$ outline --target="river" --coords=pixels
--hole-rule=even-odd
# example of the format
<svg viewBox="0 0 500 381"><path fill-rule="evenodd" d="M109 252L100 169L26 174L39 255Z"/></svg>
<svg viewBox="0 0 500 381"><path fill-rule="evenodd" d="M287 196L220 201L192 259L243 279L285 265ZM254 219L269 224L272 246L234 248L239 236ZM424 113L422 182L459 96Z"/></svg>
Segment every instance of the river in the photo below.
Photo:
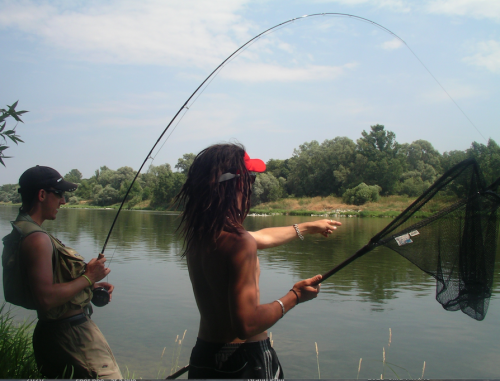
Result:
<svg viewBox="0 0 500 381"><path fill-rule="evenodd" d="M478 322L460 312L446 312L435 299L435 280L399 255L386 248L378 248L348 266L323 283L318 299L297 306L269 330L287 378L318 378L318 360L321 378L357 378L359 362L362 357L359 378L420 378L425 360L425 378L497 378L500 373L500 330L498 326L500 315L498 254L494 289L486 319ZM182 244L175 232L179 219L175 214L142 211L122 211L106 251L111 272L108 281L116 286L111 304L101 308L94 307L93 318L107 338L125 378L165 378L176 361L181 366L188 363L190 351L195 342L199 317L192 292L185 261L180 256ZM304 241L296 240L280 247L260 251L261 277L261 303L271 302L284 295L296 281L325 272L366 244L371 237L389 223L389 219L341 218L343 225L328 238L307 236ZM57 220L45 222L44 227L68 245L76 249L88 260L100 252L116 210L60 209ZM246 218L245 227L250 231L270 226L286 226L313 219L313 217L269 216ZM0 238L11 231L9 221L15 218L17 211L15 207L0 207ZM21 308L14 308L13 313L19 319L35 316ZM186 332L181 347L175 340Z"/></svg>

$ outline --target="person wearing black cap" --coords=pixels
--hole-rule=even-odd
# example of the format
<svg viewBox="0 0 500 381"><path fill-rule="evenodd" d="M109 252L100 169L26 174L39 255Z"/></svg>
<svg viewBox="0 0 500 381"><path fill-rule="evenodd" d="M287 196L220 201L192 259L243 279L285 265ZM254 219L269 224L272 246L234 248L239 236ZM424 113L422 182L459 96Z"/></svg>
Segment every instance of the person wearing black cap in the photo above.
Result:
<svg viewBox="0 0 500 381"><path fill-rule="evenodd" d="M276 354L269 341L267 330L300 302L306 302L316 297L320 288L321 275L297 282L282 298L268 304L260 304L259 279L260 269L256 250L280 245L298 237L302 239L304 234L321 234L326 237L341 224L331 220L322 220L283 227L269 228L254 232L247 232L242 225L250 209L250 199L255 172L265 172L266 166L262 160L250 158L243 146L236 144L219 144L208 147L198 154L188 172L187 179L176 199L177 203L184 206L180 228L185 240L184 254L187 260L189 274L200 315L200 321L197 341L190 358L188 378L205 379L241 378L246 379L270 379L283 378L284 374Z"/></svg>
<svg viewBox="0 0 500 381"><path fill-rule="evenodd" d="M59 207L65 204L64 193L76 190L78 185L67 181L51 167L37 166L24 171L19 180L22 203L19 214L13 223L13 231L3 239L4 247L2 256L4 293L6 301L37 311L38 321L33 334L33 345L36 362L42 375L48 378L106 378L117 379L122 378L119 368L106 340L97 326L90 318L92 293L95 287L105 287L111 296L114 287L106 282L99 282L111 271L105 267L105 259L102 255L86 264L78 253L45 231L42 227L43 221L56 219Z"/></svg>

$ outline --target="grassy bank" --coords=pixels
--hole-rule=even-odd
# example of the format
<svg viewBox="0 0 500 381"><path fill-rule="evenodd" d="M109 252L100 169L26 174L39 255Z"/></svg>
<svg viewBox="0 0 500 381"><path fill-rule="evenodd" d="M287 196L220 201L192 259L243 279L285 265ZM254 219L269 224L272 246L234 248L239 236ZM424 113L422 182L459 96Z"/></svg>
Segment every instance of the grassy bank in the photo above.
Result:
<svg viewBox="0 0 500 381"><path fill-rule="evenodd" d="M16 322L4 303L0 308L0 378L3 379L36 379L41 378L36 366L32 345L32 332L34 328L34 322L22 321L24 322Z"/></svg>
<svg viewBox="0 0 500 381"><path fill-rule="evenodd" d="M340 197L327 196L329 197L297 198L287 198L272 202L260 204L250 209L250 214L261 215L270 215L281 214L303 216L326 216L331 218L354 217L381 217L392 218L398 215L416 199L408 196L391 196L381 197L378 202L370 202L360 206L344 204ZM447 205L449 205L450 199L437 197L424 208L415 215L419 217L426 217L441 209ZM91 205L90 201L82 201L78 204L65 204L62 208L107 209L118 209L120 205L119 203L108 206L101 206ZM164 207L154 208L150 207L150 200L146 200L129 209L126 202L123 209L130 210L148 210L169 211L170 209ZM0 203L0 205L13 205L10 203Z"/></svg>

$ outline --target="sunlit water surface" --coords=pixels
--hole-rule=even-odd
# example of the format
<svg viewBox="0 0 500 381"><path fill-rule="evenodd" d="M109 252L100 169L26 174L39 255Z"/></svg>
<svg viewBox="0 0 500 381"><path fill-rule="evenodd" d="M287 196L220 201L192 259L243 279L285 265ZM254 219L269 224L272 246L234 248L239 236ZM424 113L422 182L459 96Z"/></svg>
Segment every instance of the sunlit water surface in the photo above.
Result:
<svg viewBox="0 0 500 381"><path fill-rule="evenodd" d="M362 361L359 378L400 378L420 378L425 360L425 378L497 378L500 373L500 329L498 325L500 310L497 262L494 291L486 318L479 323L460 312L446 312L435 299L435 281L399 255L385 248L379 248L354 262L325 282L317 299L300 305L291 311L271 329L273 341L287 378L318 378L318 369L315 342L318 347L321 378L357 378L360 357ZM196 339L199 316L192 292L185 261L180 256L182 244L175 232L178 222L176 215L166 213L122 211L106 251L111 270L108 281L116 286L112 302L103 308L94 308L93 318L105 335L125 376L140 378L163 378L169 374L179 347L174 341L186 331L178 360L180 367L188 363L190 351ZM261 268L261 303L268 303L283 296L297 280L325 272L352 254L389 223L389 219L342 218L343 225L329 238L307 236L303 242L296 240L284 246L259 252ZM56 221L47 221L43 226L67 245L76 248L88 261L101 250L116 210L61 209ZM248 217L245 223L247 230L256 230L270 226L286 226L313 219L309 217L272 216L266 217ZM12 231L9 222L16 217L17 208L0 206L0 238ZM14 315L20 319L35 315L20 308L14 308ZM384 350L387 364L383 365Z"/></svg>

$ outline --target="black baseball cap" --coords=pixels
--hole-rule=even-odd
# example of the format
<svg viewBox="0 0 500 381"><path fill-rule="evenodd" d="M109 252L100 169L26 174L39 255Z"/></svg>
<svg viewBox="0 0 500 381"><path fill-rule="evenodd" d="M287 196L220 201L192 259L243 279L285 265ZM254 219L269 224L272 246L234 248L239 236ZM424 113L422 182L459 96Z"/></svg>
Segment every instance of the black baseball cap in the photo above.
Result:
<svg viewBox="0 0 500 381"><path fill-rule="evenodd" d="M60 173L54 169L49 167L36 165L38 166L30 168L23 173L19 179L19 191L20 193L27 190L34 190L48 188L53 188L58 190L70 192L76 190L78 186L77 184L64 180Z"/></svg>

